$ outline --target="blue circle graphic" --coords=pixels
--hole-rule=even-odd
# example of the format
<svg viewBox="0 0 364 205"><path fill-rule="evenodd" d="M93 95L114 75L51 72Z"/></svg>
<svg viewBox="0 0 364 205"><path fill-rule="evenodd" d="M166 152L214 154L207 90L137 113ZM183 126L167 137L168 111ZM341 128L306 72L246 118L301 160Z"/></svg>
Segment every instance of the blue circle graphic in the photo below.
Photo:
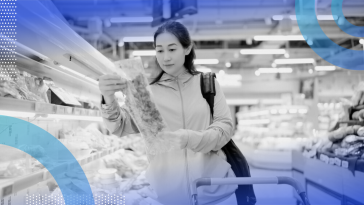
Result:
<svg viewBox="0 0 364 205"><path fill-rule="evenodd" d="M331 7L333 16L337 16L338 18L335 19L336 24L340 27L341 30L352 36L359 37L364 37L364 27L354 25L349 22L345 17L343 13L343 0L332 0L332 5ZM339 22L341 19L343 22L341 25Z"/></svg>
<svg viewBox="0 0 364 205"><path fill-rule="evenodd" d="M297 22L301 32L307 41L311 39L321 39L316 41L312 44L310 46L322 59L332 64L342 68L353 70L364 70L364 50L354 50L348 49L338 45L334 42L325 34L320 26L316 16L315 0L296 0L295 5L295 9L297 17ZM341 1L343 0L336 0ZM313 17L315 18L308 18Z"/></svg>
<svg viewBox="0 0 364 205"><path fill-rule="evenodd" d="M18 149L30 155L39 161L48 171L53 177L57 183L64 197L64 201L66 205L70 205L73 204L70 196L77 197L85 204L90 205L95 205L94 200L90 185L79 163L72 154L61 142L48 132L37 126L29 122L16 118L0 115L0 145L4 145ZM66 173L72 173L77 176L75 180L70 180L70 178L66 176Z"/></svg>

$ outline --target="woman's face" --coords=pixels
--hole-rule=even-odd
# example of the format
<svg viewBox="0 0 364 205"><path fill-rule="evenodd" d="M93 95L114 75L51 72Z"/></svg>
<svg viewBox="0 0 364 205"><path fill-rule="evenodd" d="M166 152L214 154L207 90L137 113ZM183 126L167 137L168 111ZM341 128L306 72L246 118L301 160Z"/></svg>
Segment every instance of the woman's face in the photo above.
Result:
<svg viewBox="0 0 364 205"><path fill-rule="evenodd" d="M164 71L169 74L173 76L177 76L182 73L183 73L185 69L184 66L185 59L185 55L188 55L191 49L189 48L185 49L174 35L168 32L167 32L159 34L156 38L156 56L158 63L163 70Z"/></svg>

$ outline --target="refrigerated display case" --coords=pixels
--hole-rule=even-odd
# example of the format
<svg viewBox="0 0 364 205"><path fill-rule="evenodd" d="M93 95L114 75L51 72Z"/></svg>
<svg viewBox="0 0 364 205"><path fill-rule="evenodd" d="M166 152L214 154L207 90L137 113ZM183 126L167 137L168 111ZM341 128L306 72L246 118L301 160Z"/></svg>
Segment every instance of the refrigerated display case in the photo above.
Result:
<svg viewBox="0 0 364 205"><path fill-rule="evenodd" d="M1 76L7 78L0 80L3 84L11 82L8 87L1 86L2 91L0 96L0 115L18 118L41 128L60 141L73 155L85 173L90 183L93 193L109 196L116 193L104 186L99 170L106 169L116 169L115 184L119 191L118 196L129 196L128 204L159 204L148 196L152 193L145 179L145 172L147 161L141 136L137 135L118 138L107 131L102 125L101 113L98 107L100 96L97 79L102 74L118 72L116 66L72 30L50 1L17 1L18 20L17 21L16 52L13 52L14 58L14 72L17 77ZM0 199L2 205L19 204L26 204L28 199L36 195L41 195L38 199L42 204L53 203L51 198L57 196L59 200L63 201L61 193L56 182L50 172L38 161L29 155L15 148L0 144ZM30 98L9 94L10 90L20 92L16 79L25 77L38 79L43 83L47 84L44 100ZM55 153L54 156L43 156L49 158L49 163L55 163L52 169L63 173L68 182L77 187L78 172L73 170L74 164L64 161L62 153ZM17 136L18 130L2 121L0 125L0 134L6 132L6 136ZM33 146L28 148L41 155L45 153L43 147ZM34 133L31 140L38 140L38 136ZM28 89L28 95L33 95L35 91ZM57 96L58 100L52 100L52 96ZM117 100L122 104L122 98Z"/></svg>
<svg viewBox="0 0 364 205"><path fill-rule="evenodd" d="M253 110L247 112L241 112L237 113L238 123L237 131L233 138L235 142L237 142L252 165L260 168L290 170L292 161L291 150L301 150L307 139L307 134L305 130L305 116L308 111L307 106L276 106Z"/></svg>

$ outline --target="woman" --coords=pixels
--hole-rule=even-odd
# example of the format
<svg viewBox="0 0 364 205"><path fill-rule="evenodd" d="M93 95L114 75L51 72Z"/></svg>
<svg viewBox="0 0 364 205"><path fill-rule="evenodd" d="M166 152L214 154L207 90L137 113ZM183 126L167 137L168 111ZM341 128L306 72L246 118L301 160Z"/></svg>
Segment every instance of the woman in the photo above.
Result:
<svg viewBox="0 0 364 205"><path fill-rule="evenodd" d="M219 178L230 177L235 177L221 149L230 139L233 131L232 121L229 108L226 103L224 95L218 83L215 81L216 91L213 119L210 113L209 105L202 95L200 87L200 74L196 70L193 63L195 56L193 45L187 30L183 25L177 22L170 21L159 27L154 35L154 43L157 61L161 71L157 78L153 79L150 86L157 106L170 131L161 133L162 137L170 138L180 150L153 156L147 170L147 179L158 196L158 201L166 205L178 204L183 205L192 204L191 195L191 185L195 179L203 177L215 177ZM127 111L119 107L114 98L114 92L125 89L126 81L115 75L105 75L100 78L99 88L103 96L102 114L108 129L116 135L121 136L139 132ZM212 204L231 205L236 204L235 190L238 186L231 185L227 186L206 186L198 189L199 204Z"/></svg>

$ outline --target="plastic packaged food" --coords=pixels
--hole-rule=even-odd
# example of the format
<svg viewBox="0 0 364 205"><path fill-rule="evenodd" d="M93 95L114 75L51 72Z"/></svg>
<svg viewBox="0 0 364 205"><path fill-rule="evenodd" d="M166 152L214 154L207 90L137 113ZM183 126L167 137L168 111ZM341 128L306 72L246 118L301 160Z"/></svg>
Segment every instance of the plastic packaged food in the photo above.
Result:
<svg viewBox="0 0 364 205"><path fill-rule="evenodd" d="M167 127L153 100L148 81L145 74L142 62L140 58L135 59L130 59L118 61L117 66L121 69L117 73L126 79L127 79L127 88L122 92L126 96L125 101L125 106L135 122L146 143L147 151L148 154L156 154L170 151L176 149L169 141L158 136L158 132L164 131Z"/></svg>

